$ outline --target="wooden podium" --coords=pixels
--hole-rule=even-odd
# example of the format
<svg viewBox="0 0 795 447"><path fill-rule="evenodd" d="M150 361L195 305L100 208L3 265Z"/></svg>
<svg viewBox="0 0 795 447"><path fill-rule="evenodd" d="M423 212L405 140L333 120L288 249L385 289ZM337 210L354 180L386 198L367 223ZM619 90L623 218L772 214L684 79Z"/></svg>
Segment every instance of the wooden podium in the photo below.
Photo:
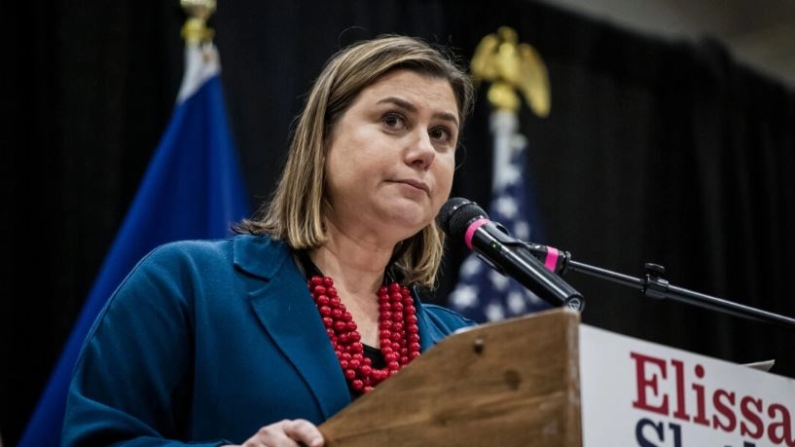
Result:
<svg viewBox="0 0 795 447"><path fill-rule="evenodd" d="M371 392L352 403L320 426L329 447L450 447L471 446L528 447L650 447L717 446L746 447L795 445L795 380L748 367L629 337L582 324L578 312L559 308L497 323L484 324L449 336Z"/></svg>
<svg viewBox="0 0 795 447"><path fill-rule="evenodd" d="M416 359L397 374L357 400L320 426L329 447L410 447L513 446L578 447L582 446L581 435L578 344L579 313L570 310L554 309L503 322L485 324L451 335Z"/></svg>

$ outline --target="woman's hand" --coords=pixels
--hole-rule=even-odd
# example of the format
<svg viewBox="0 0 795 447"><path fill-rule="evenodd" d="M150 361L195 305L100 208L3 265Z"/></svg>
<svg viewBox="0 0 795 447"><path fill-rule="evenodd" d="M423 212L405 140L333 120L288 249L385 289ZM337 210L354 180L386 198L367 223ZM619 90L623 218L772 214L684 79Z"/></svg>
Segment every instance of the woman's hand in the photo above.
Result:
<svg viewBox="0 0 795 447"><path fill-rule="evenodd" d="M325 442L323 437L317 426L310 422L303 419L295 419L293 420L285 420L262 427L252 436L243 443L240 447L297 447L301 446L312 447L322 447Z"/></svg>

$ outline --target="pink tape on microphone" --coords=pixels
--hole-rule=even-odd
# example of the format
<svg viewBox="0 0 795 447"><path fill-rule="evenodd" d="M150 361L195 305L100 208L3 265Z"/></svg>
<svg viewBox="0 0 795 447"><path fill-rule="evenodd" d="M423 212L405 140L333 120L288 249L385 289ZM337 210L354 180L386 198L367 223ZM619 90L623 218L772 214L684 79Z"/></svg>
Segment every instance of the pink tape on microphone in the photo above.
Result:
<svg viewBox="0 0 795 447"><path fill-rule="evenodd" d="M465 234L465 242L468 247L472 250L472 239L476 230L481 226L489 222L490 219L482 218L475 221L469 225Z"/></svg>

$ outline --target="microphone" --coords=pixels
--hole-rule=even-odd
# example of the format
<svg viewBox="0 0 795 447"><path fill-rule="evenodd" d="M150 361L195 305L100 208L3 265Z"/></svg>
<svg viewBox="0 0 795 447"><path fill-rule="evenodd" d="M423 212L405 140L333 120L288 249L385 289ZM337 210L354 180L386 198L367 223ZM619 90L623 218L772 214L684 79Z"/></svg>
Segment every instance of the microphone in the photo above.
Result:
<svg viewBox="0 0 795 447"><path fill-rule="evenodd" d="M506 228L502 225L489 219L487 213L474 202L463 198L451 198L442 207L436 219L436 223L447 235L456 240L462 240L485 262L500 273L513 278L548 303L557 307L565 306L580 311L584 308L585 303L582 295L554 272L564 270L569 256L567 252L562 254L553 248L534 244L527 244L510 236ZM534 252L545 259L545 264L534 256Z"/></svg>

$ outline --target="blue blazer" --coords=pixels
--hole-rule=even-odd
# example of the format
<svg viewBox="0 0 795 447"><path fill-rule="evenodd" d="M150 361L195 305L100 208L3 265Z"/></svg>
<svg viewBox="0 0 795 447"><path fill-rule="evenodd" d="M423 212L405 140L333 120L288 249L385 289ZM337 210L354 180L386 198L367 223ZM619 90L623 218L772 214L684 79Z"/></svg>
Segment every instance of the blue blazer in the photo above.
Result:
<svg viewBox="0 0 795 447"><path fill-rule="evenodd" d="M305 418L319 425L351 402L348 387L314 302L287 246L266 236L240 235L218 241L181 241L160 246L143 258L117 289L98 316L83 345L69 389L63 432L63 447L106 445L125 440L136 440L135 445L205 445L240 444L265 425L287 418ZM455 330L475 323L439 306L420 303L415 292L421 347L424 351Z"/></svg>

